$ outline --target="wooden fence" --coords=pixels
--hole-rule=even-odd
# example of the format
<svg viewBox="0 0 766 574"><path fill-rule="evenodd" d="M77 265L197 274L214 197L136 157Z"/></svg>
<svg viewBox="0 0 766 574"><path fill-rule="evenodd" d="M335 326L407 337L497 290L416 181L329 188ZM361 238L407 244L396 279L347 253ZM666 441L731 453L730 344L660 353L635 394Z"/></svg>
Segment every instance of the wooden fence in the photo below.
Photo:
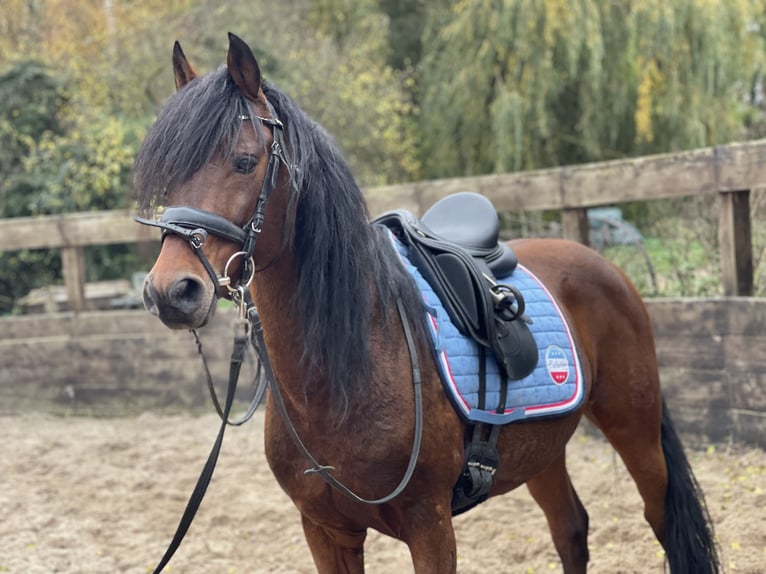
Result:
<svg viewBox="0 0 766 574"><path fill-rule="evenodd" d="M365 193L372 213L377 214L390 209L404 208L420 214L439 198L458 191L475 191L488 197L500 211L562 209L562 229L565 237L588 243L587 208L624 202L717 193L720 202L719 215L720 255L723 288L726 295L750 296L753 292L753 259L749 199L750 189L766 186L766 139L686 152L518 173L435 180L366 189ZM135 224L129 213L112 211L0 220L0 251L46 248L61 248L63 273L71 309L85 310L84 285L85 281L84 248L89 245L156 241L159 231Z"/></svg>
<svg viewBox="0 0 766 574"><path fill-rule="evenodd" d="M710 300L647 300L654 325L664 391L682 429L706 440L738 439L766 446L766 299L753 299L753 258L748 190L766 185L766 140L672 154L530 172L421 182L364 190L373 214L400 207L420 214L438 198L459 191L476 191L490 198L500 211L561 209L564 236L587 243L587 208L630 201L710 194L719 196L720 257L725 298ZM128 212L105 212L0 220L0 251L60 247L70 307L74 312L2 319L0 323L0 414L31 408L111 414L161 407L185 408L204 404L204 382L188 334L169 331L144 311L87 312L84 294L84 249L89 245L158 241L158 230L136 224ZM226 360L230 338L225 327L226 311L209 329L208 346L213 364Z"/></svg>
<svg viewBox="0 0 766 574"><path fill-rule="evenodd" d="M211 409L203 371L192 336L187 331L171 331L144 310L69 312L0 319L0 416L32 411L101 416L136 414L147 410L180 411ZM679 430L698 443L734 440L766 447L766 333L766 299L735 297L715 300L662 299L646 301L654 326L663 392ZM232 324L234 310L220 308L210 325L200 331L201 340L220 393L224 393L233 336ZM239 397L244 400L248 393L248 374L243 374Z"/></svg>

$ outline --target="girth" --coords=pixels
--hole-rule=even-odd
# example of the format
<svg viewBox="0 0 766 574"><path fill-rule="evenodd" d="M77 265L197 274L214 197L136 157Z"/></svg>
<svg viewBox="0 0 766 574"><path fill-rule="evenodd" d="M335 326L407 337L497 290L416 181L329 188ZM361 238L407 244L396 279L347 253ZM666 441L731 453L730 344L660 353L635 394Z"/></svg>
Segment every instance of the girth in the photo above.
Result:
<svg viewBox="0 0 766 574"><path fill-rule="evenodd" d="M539 358L536 343L525 322L523 296L512 286L497 283L497 278L508 277L515 267L517 260L509 246L498 242L499 225L496 212L489 200L475 193L460 193L445 198L436 203L420 220L407 211L399 210L386 213L372 222L388 227L409 249L409 258L436 292L454 324L460 332L492 351L505 375L510 379L522 379L536 367Z"/></svg>

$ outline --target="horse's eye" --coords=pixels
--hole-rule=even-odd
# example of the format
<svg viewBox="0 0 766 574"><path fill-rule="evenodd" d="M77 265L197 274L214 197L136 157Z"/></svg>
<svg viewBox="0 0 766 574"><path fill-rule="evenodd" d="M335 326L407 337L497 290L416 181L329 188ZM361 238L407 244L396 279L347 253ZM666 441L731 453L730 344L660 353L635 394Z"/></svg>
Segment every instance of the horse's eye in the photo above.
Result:
<svg viewBox="0 0 766 574"><path fill-rule="evenodd" d="M235 158L233 166L236 171L243 174L248 174L252 172L255 168L257 164L257 160L255 156L247 154L249 155L245 155L239 156Z"/></svg>

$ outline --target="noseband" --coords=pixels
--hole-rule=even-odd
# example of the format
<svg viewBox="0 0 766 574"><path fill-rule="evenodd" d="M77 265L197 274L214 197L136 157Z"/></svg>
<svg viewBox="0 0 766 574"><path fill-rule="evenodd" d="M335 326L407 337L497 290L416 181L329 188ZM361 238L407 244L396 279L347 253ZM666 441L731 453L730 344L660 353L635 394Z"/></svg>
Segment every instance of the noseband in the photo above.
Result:
<svg viewBox="0 0 766 574"><path fill-rule="evenodd" d="M163 240L169 233L185 240L200 260L216 287L226 287L232 295L242 290L232 286L229 268L235 260L241 259L240 287L247 287L252 280L255 270L253 257L257 238L263 227L265 209L268 200L277 183L279 172L280 162L291 168L284 154L283 135L284 125L277 117L270 103L271 118L256 116L240 116L241 120L258 120L272 129L273 140L270 148L268 164L257 202L255 212L244 226L240 227L218 214L188 206L174 206L166 208L159 220L134 217L138 223L161 228ZM241 246L239 250L231 256L224 267L223 275L218 275L205 255L202 248L206 239L211 234Z"/></svg>

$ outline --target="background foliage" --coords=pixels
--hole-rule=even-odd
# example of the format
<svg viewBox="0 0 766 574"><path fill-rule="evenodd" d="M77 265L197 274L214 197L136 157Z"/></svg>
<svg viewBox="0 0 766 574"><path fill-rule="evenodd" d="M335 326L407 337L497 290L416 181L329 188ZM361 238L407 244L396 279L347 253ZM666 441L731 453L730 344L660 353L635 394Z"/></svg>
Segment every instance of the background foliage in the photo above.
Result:
<svg viewBox="0 0 766 574"><path fill-rule="evenodd" d="M766 0L299 0L234 0L225 4L208 0L0 0L0 217L129 207L130 169L141 137L173 86L170 59L172 40L179 39L196 68L203 72L223 63L229 29L252 44L266 76L292 96L337 137L362 185L535 168L686 149L766 135L763 105ZM0 310L10 310L14 300L32 286L59 278L58 259L47 252L0 254ZM88 256L105 263L88 267L96 278L123 276L144 264L129 248L112 247ZM666 218L681 206L643 204L626 207L626 213L648 236L680 229ZM702 237L696 232L678 238L680 260L691 260L689 244L715 248L715 231ZM716 286L690 281L669 283L668 294L715 293Z"/></svg>

